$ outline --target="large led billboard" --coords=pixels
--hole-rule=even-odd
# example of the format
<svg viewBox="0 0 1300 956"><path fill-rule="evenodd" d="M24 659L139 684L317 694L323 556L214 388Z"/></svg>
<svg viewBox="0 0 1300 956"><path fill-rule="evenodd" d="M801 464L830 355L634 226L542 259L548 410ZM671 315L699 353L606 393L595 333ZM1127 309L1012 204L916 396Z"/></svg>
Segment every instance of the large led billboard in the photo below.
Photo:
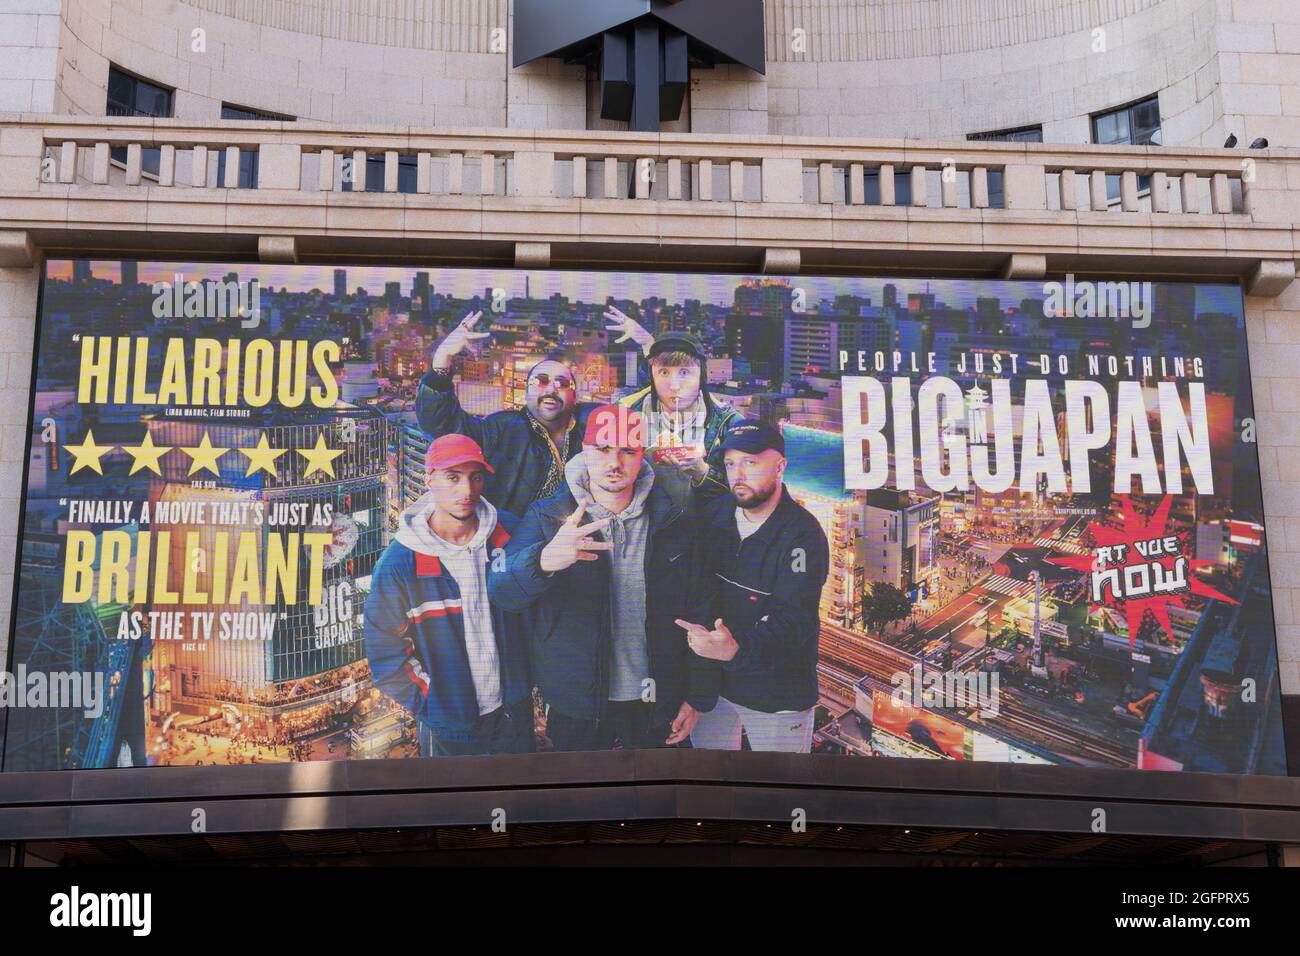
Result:
<svg viewBox="0 0 1300 956"><path fill-rule="evenodd" d="M1082 281L1032 282L50 260L41 299L5 706L5 770L273 762L666 746L1245 773L1285 774L1275 642L1242 302L1236 286Z"/></svg>

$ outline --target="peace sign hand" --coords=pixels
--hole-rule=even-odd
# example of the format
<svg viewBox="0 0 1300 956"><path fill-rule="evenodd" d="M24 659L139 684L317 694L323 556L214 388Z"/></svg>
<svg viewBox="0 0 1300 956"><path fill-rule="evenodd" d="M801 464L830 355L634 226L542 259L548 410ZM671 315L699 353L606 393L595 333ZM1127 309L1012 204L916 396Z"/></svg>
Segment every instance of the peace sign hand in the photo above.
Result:
<svg viewBox="0 0 1300 956"><path fill-rule="evenodd" d="M561 526L556 535L542 551L539 557L541 570L549 574L567 569L578 561L596 561L600 555L594 552L612 550L612 543L591 540L591 536L604 529L611 521L607 518L579 527L585 512L585 505L579 504L578 508Z"/></svg>
<svg viewBox="0 0 1300 956"><path fill-rule="evenodd" d="M481 310L467 315L442 341L435 351L432 364L434 368L447 368L452 357L467 349L472 341L490 337L490 332L473 332L473 327L482 316Z"/></svg>

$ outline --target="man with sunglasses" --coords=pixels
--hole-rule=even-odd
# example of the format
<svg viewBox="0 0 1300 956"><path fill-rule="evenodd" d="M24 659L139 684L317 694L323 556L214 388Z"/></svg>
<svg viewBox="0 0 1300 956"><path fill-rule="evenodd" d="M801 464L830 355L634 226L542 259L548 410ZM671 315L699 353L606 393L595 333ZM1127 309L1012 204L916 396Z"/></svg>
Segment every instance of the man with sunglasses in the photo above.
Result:
<svg viewBox="0 0 1300 956"><path fill-rule="evenodd" d="M565 464L582 451L582 436L586 418L598 403L577 402L576 379L571 369L563 362L547 359L538 362L529 372L523 410L505 410L481 417L464 412L456 395L450 371L452 358L475 340L489 337L489 333L472 331L482 312L469 314L435 349L430 370L420 381L417 399L417 416L422 429L434 440L448 434L464 434L477 442L495 472L489 475L483 495L508 512L523 515L533 501L550 496L563 486Z"/></svg>

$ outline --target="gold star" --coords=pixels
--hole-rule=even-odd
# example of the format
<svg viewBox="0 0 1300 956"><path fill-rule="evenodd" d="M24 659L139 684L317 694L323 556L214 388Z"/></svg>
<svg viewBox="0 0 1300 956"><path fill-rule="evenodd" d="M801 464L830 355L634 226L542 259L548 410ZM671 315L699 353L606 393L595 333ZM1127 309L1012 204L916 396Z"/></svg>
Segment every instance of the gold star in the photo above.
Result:
<svg viewBox="0 0 1300 956"><path fill-rule="evenodd" d="M124 451L132 456L134 462L128 474L134 474L143 468L147 468L154 473L161 476L159 460L162 455L171 450L171 446L155 446L151 434L147 432L140 446L122 446Z"/></svg>
<svg viewBox="0 0 1300 956"><path fill-rule="evenodd" d="M197 471L206 469L219 476L218 459L231 449L212 446L208 433L205 431L200 443L197 447L183 447L179 449L191 458L192 462L186 475L192 476Z"/></svg>
<svg viewBox="0 0 1300 956"><path fill-rule="evenodd" d="M270 447L265 433L263 432L256 447L251 449L243 448L238 450L248 458L250 463L245 477L252 476L257 470L264 470L274 477L279 477L275 467L275 460L280 456L286 453L287 449L275 449Z"/></svg>
<svg viewBox="0 0 1300 956"><path fill-rule="evenodd" d="M103 455L112 450L113 446L98 446L95 441L92 430L88 430L82 445L66 445L64 449L73 454L75 459L69 474L74 474L83 467L90 468L99 474L103 475L102 465L100 459Z"/></svg>
<svg viewBox="0 0 1300 956"><path fill-rule="evenodd" d="M309 463L303 477L309 477L317 471L323 471L328 477L335 478L333 463L334 459L343 454L343 449L331 450L325 444L324 435L319 433L314 449L296 449L298 454L302 455Z"/></svg>

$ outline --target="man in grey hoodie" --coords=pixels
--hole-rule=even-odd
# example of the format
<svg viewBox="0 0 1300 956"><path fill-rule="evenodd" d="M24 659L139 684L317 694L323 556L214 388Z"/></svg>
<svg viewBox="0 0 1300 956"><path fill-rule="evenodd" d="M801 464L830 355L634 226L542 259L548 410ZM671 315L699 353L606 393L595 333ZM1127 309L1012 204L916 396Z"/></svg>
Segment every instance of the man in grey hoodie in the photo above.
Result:
<svg viewBox="0 0 1300 956"><path fill-rule="evenodd" d="M482 497L485 473L491 471L478 444L464 435L447 435L432 443L425 461L429 492L402 513L397 534L376 565L364 612L366 648L375 685L418 717L422 756L531 751L533 738L531 692L526 649L517 618L491 606L486 587L487 568L493 560L504 561L504 548L517 521Z"/></svg>
<svg viewBox="0 0 1300 956"><path fill-rule="evenodd" d="M581 454L567 463L565 489L533 504L506 550L504 566L493 565L488 584L494 602L505 609L526 612L533 672L547 706L547 734L557 750L605 749L620 741L627 748L674 746L686 740L701 710L711 710L716 696L715 665L691 654L680 633L674 634L674 608L690 607L697 562L690 483L673 469L656 470L645 457L645 427L642 415L625 407L603 406L589 416Z"/></svg>

